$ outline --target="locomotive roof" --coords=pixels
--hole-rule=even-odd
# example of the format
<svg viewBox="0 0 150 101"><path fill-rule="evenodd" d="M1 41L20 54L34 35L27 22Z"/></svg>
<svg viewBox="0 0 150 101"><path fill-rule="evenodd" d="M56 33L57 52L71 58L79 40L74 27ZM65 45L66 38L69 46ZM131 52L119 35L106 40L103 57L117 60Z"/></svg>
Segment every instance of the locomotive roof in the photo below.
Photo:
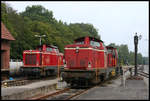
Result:
<svg viewBox="0 0 150 101"><path fill-rule="evenodd" d="M53 48L57 48L56 49L59 47L52 45L45 45Z"/></svg>
<svg viewBox="0 0 150 101"><path fill-rule="evenodd" d="M86 37L88 37L93 40L99 42L103 42L103 41L94 37L88 36L83 36L85 37L80 37L74 40L76 41L84 39Z"/></svg>

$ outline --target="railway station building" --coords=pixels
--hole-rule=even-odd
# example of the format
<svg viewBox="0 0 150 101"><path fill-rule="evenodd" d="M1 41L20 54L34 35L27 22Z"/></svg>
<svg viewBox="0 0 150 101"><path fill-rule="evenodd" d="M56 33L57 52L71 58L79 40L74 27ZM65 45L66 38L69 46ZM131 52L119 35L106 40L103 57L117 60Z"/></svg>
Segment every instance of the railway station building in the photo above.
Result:
<svg viewBox="0 0 150 101"><path fill-rule="evenodd" d="M9 68L10 54L10 41L16 40L14 38L5 26L1 21L1 75L3 80L4 74L5 76L9 74Z"/></svg>

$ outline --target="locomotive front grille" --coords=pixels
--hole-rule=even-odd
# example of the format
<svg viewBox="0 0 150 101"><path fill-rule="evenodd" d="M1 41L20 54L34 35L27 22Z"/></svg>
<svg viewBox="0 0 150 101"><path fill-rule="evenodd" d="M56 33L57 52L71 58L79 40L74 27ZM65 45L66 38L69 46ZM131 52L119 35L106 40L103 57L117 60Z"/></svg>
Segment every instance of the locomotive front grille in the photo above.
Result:
<svg viewBox="0 0 150 101"><path fill-rule="evenodd" d="M36 54L26 54L25 59L25 64L28 65L36 65Z"/></svg>

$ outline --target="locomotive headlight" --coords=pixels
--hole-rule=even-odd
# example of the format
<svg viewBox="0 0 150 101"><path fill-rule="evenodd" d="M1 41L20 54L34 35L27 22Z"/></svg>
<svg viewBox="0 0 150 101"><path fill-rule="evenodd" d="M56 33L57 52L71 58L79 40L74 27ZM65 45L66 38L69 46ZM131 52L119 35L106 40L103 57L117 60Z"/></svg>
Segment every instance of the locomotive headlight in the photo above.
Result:
<svg viewBox="0 0 150 101"><path fill-rule="evenodd" d="M64 67L67 67L66 62L64 62Z"/></svg>
<svg viewBox="0 0 150 101"><path fill-rule="evenodd" d="M40 65L39 64L38 60L36 65Z"/></svg>
<svg viewBox="0 0 150 101"><path fill-rule="evenodd" d="M80 52L79 51L79 47L77 45L76 49L76 53Z"/></svg>
<svg viewBox="0 0 150 101"><path fill-rule="evenodd" d="M92 63L88 62L88 68L91 68L91 64Z"/></svg>

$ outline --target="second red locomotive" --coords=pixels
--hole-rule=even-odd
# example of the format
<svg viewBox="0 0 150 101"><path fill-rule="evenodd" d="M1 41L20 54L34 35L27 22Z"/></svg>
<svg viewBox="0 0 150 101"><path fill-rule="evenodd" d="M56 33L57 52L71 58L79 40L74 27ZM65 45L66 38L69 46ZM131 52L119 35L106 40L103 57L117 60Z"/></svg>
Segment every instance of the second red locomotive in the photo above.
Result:
<svg viewBox="0 0 150 101"><path fill-rule="evenodd" d="M109 46L105 47L102 40L96 39L97 38L86 36L88 37L83 37L76 39L74 44L65 46L64 56L65 60L64 69L62 73L61 74L62 79L72 86L80 85L81 87L83 84L84 88L85 86L91 84L95 84L108 78L111 76L115 75L116 68L118 68L117 65L118 54L117 53L117 49Z"/></svg>
<svg viewBox="0 0 150 101"><path fill-rule="evenodd" d="M46 44L39 46L35 49L37 50L25 50L23 53L23 64L24 64L21 68L22 73L25 75L32 76L36 76L36 77L40 76L55 75L56 75L57 69L60 68L60 69L63 68L63 54L59 52L58 48L56 46L48 45L44 45Z"/></svg>

